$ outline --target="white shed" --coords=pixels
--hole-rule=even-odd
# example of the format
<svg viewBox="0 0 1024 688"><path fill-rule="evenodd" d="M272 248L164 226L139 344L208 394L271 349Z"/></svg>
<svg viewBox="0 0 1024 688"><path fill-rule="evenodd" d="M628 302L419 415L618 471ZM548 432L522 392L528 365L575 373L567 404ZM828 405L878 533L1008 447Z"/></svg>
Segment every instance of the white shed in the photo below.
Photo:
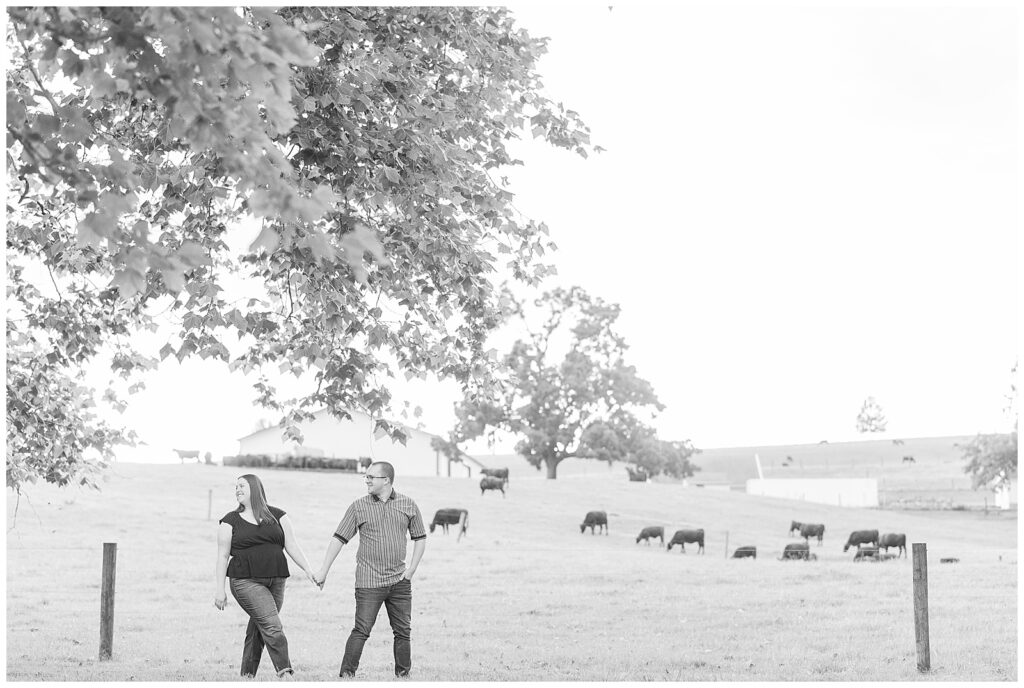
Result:
<svg viewBox="0 0 1024 688"><path fill-rule="evenodd" d="M877 479L864 479L751 479L746 481L746 490L747 494L766 496L848 507L878 507L878 496Z"/></svg>

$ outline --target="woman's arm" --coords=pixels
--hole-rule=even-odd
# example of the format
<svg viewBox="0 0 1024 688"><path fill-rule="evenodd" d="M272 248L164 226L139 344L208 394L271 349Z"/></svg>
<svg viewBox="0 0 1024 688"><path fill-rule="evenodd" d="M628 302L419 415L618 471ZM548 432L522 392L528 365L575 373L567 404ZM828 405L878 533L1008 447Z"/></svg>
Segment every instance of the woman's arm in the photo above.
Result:
<svg viewBox="0 0 1024 688"><path fill-rule="evenodd" d="M226 605L226 574L230 553L232 534L233 530L231 525L227 523L221 523L218 530L218 547L215 571L214 591L215 595L215 606L223 611Z"/></svg>
<svg viewBox="0 0 1024 688"><path fill-rule="evenodd" d="M292 525L288 515L283 515L279 520L283 530L285 539L285 544L284 549L288 554L300 567L305 572L308 579L315 584L316 582L313 578L313 573L304 553L298 543L294 535Z"/></svg>

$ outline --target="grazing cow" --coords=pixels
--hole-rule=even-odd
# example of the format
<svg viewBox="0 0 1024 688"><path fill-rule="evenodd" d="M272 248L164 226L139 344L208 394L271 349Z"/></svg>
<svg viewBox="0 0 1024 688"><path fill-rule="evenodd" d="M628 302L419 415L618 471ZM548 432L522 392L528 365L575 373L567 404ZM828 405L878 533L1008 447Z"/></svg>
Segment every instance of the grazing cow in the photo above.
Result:
<svg viewBox="0 0 1024 688"><path fill-rule="evenodd" d="M862 531L855 531L851 533L847 542L844 546L843 551L847 552L850 547L869 543L877 548L879 536L878 530L864 530Z"/></svg>
<svg viewBox="0 0 1024 688"><path fill-rule="evenodd" d="M199 450L184 450L172 449L178 455L180 460L183 465L185 459L195 459L198 463L199 459Z"/></svg>
<svg viewBox="0 0 1024 688"><path fill-rule="evenodd" d="M457 541L461 540L462 535L466 534L468 525L468 512L466 509L449 508L437 510L433 519L429 526L429 531L433 533L436 526L440 525L446 535L449 530L449 525L461 525Z"/></svg>
<svg viewBox="0 0 1024 688"><path fill-rule="evenodd" d="M795 521L791 521L791 525L788 534L792 534L795 532L799 532L801 528L802 528L804 524L800 522Z"/></svg>
<svg viewBox="0 0 1024 688"><path fill-rule="evenodd" d="M643 540L650 546L650 539L656 537L660 538L661 544L664 544L664 528L660 526L644 527L636 539L636 544Z"/></svg>
<svg viewBox="0 0 1024 688"><path fill-rule="evenodd" d="M588 526L590 527L593 535L596 527L607 535L608 529L607 514L603 511L592 511L587 513L582 524L580 526L580 532L583 533Z"/></svg>
<svg viewBox="0 0 1024 688"><path fill-rule="evenodd" d="M674 544L679 544L682 553L685 553L685 543L694 543L698 544L698 553L704 553L704 529L688 530L677 530L670 541L667 546L667 550L671 550Z"/></svg>
<svg viewBox="0 0 1024 688"><path fill-rule="evenodd" d="M505 493L505 483L503 479L495 477L483 477L480 482L481 496L485 493L486 490L500 490L504 499Z"/></svg>
<svg viewBox="0 0 1024 688"><path fill-rule="evenodd" d="M479 473L483 476L488 476L502 479L506 486L509 484L509 469L507 468L482 468Z"/></svg>
<svg viewBox="0 0 1024 688"><path fill-rule="evenodd" d="M902 461L904 463L916 463L915 459L914 457L910 455L905 455L907 456L903 456Z"/></svg>
<svg viewBox="0 0 1024 688"><path fill-rule="evenodd" d="M817 558L810 553L809 543L805 542L793 543L787 544L784 548L780 561L791 560L803 560L808 561Z"/></svg>
<svg viewBox="0 0 1024 688"><path fill-rule="evenodd" d="M945 558L940 558L940 563L958 563L960 559L953 557L949 557Z"/></svg>
<svg viewBox="0 0 1024 688"><path fill-rule="evenodd" d="M626 469L629 476L629 480L633 482L646 482L650 477L647 471L642 467L633 468L633 467L627 465Z"/></svg>
<svg viewBox="0 0 1024 688"><path fill-rule="evenodd" d="M887 552L889 547L894 547L898 548L897 556L906 556L906 535L901 533L889 533L881 535L878 543L878 547L883 549Z"/></svg>
<svg viewBox="0 0 1024 688"><path fill-rule="evenodd" d="M877 558L879 551L877 546L871 547L858 548L854 557L854 561L861 561L867 559L872 559Z"/></svg>
<svg viewBox="0 0 1024 688"><path fill-rule="evenodd" d="M817 537L819 546L822 544L825 527L823 524L802 524L799 531L801 536L806 540L812 537Z"/></svg>
<svg viewBox="0 0 1024 688"><path fill-rule="evenodd" d="M756 559L757 554L756 550L756 546L742 546L737 548L732 557L737 559L748 558Z"/></svg>

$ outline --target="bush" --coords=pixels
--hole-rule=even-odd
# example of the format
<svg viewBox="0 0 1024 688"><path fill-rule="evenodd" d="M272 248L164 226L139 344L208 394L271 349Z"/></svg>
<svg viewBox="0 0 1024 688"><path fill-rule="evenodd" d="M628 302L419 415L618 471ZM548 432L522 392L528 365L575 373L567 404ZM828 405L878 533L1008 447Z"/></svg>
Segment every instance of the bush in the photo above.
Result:
<svg viewBox="0 0 1024 688"><path fill-rule="evenodd" d="M299 470L325 470L357 473L358 459L340 458L303 455L273 456L265 454L228 456L223 457L223 465L256 468L279 468Z"/></svg>

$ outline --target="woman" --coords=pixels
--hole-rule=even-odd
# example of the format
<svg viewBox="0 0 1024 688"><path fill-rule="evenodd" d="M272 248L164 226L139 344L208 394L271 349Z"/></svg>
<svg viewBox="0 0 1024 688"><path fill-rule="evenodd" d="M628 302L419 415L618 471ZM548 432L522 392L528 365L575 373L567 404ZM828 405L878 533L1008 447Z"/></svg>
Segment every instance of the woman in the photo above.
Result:
<svg viewBox="0 0 1024 688"><path fill-rule="evenodd" d="M286 579L289 575L284 551L305 571L308 579L315 584L310 567L305 556L294 537L290 520L283 510L267 504L264 488L257 475L247 474L238 478L234 491L240 506L220 519L215 584L215 606L222 611L226 605L225 578L229 578L231 592L241 608L249 614L241 666L241 676L255 677L265 644L279 677L293 674L287 643L279 616L283 601Z"/></svg>

